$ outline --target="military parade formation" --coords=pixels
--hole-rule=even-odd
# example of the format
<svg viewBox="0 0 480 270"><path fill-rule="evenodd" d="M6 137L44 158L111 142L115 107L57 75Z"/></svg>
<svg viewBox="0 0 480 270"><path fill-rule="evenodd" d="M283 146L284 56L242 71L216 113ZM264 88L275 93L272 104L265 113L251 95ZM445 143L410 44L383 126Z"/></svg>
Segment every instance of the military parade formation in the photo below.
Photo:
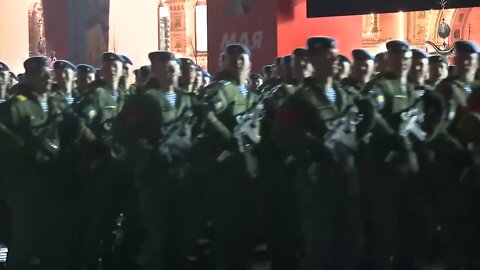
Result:
<svg viewBox="0 0 480 270"><path fill-rule="evenodd" d="M133 71L136 83L128 84L133 64L127 56L109 52L101 54L101 68L60 60L52 62L45 57L31 57L24 62L25 73L15 76L6 63L0 62L0 256L6 269L138 269L297 270L480 269L480 55L475 42L456 41L453 65L444 56L428 54L400 40L388 41L385 52L374 55L363 49L352 50L350 58L339 54L335 38L320 36L308 38L305 48L295 48L290 55L277 58L259 74L251 72L251 52L245 45L229 44L220 56L218 73L210 75L188 58L179 58L171 52L157 51L148 54L151 64Z"/></svg>

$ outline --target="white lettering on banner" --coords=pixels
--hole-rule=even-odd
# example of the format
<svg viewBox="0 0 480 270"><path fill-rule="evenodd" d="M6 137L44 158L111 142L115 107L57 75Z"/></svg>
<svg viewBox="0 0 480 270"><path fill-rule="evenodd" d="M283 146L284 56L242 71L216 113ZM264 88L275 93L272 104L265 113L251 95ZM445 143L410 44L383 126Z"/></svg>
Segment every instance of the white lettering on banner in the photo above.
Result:
<svg viewBox="0 0 480 270"><path fill-rule="evenodd" d="M222 51L227 45L234 43L238 43L243 44L249 47L251 50L256 49L260 49L262 45L263 32L261 31L256 31L249 36L249 32L244 32L240 33L238 40L237 38L237 34L235 33L224 33L223 36L221 43L221 47Z"/></svg>

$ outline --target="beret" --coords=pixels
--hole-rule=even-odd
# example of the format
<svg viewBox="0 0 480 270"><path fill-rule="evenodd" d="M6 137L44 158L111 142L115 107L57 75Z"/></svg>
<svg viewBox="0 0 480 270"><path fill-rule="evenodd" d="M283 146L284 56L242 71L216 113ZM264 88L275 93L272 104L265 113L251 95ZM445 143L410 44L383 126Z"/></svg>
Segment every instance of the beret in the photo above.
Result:
<svg viewBox="0 0 480 270"><path fill-rule="evenodd" d="M339 62L343 63L344 62L351 63L350 58L349 60L346 56L342 55L338 55L338 58Z"/></svg>
<svg viewBox="0 0 480 270"><path fill-rule="evenodd" d="M12 78L18 81L19 80L17 76L18 75L14 75L16 74L10 71L9 73L11 78Z"/></svg>
<svg viewBox="0 0 480 270"><path fill-rule="evenodd" d="M75 71L76 71L76 66L70 62L65 60L58 60L53 63L53 68L56 69L69 69Z"/></svg>
<svg viewBox="0 0 480 270"><path fill-rule="evenodd" d="M400 40L394 40L387 42L386 47L388 52L406 52L410 50L410 47L408 43L404 41Z"/></svg>
<svg viewBox="0 0 480 270"><path fill-rule="evenodd" d="M203 77L211 78L211 74L209 72L203 71L202 72Z"/></svg>
<svg viewBox="0 0 480 270"><path fill-rule="evenodd" d="M196 66L194 62L189 58L178 58L180 63L180 65L192 65Z"/></svg>
<svg viewBox="0 0 480 270"><path fill-rule="evenodd" d="M251 52L249 48L246 46L242 44L229 44L225 49L225 55L246 54L250 56L251 56Z"/></svg>
<svg viewBox="0 0 480 270"><path fill-rule="evenodd" d="M468 41L464 40L458 40L460 41L456 41L454 47L455 45L455 52L468 53L478 53L478 49L477 45L473 42Z"/></svg>
<svg viewBox="0 0 480 270"><path fill-rule="evenodd" d="M41 69L48 67L49 65L48 59L42 56L35 56L27 59L23 64L26 71L40 70Z"/></svg>
<svg viewBox="0 0 480 270"><path fill-rule="evenodd" d="M253 79L251 80L256 79L263 79L263 76L259 75L261 74L254 73L250 75L250 79Z"/></svg>
<svg viewBox="0 0 480 270"><path fill-rule="evenodd" d="M144 76L142 77L146 77L150 76L151 68L149 65L147 65L140 67L140 69L138 71L139 75Z"/></svg>
<svg viewBox="0 0 480 270"><path fill-rule="evenodd" d="M443 57L439 55L433 55L435 56L431 56L428 58L429 64L438 63L443 63L447 64L447 60Z"/></svg>
<svg viewBox="0 0 480 270"><path fill-rule="evenodd" d="M375 55L375 61L377 62L385 60L385 56L386 52L381 52Z"/></svg>
<svg viewBox="0 0 480 270"><path fill-rule="evenodd" d="M286 55L288 56L284 56L282 59L282 64L290 64L292 61L292 56L290 55Z"/></svg>
<svg viewBox="0 0 480 270"><path fill-rule="evenodd" d="M411 50L412 52L412 57L420 59L427 59L428 57L427 53L421 50L417 49L413 49Z"/></svg>
<svg viewBox="0 0 480 270"><path fill-rule="evenodd" d="M124 63L124 61L123 57L114 53L110 52L106 52L101 55L102 62L103 61L107 62L114 61L118 61Z"/></svg>
<svg viewBox="0 0 480 270"><path fill-rule="evenodd" d="M274 65L279 66L282 62L282 57L277 57L275 60Z"/></svg>
<svg viewBox="0 0 480 270"><path fill-rule="evenodd" d="M96 69L92 66L85 64L79 64L77 67L77 73L90 73L94 74L96 71Z"/></svg>
<svg viewBox="0 0 480 270"><path fill-rule="evenodd" d="M126 56L124 55L118 55L122 58L122 62L125 64L123 65L133 65L132 61Z"/></svg>
<svg viewBox="0 0 480 270"><path fill-rule="evenodd" d="M154 62L161 61L159 62L175 61L177 60L174 54L170 52L164 51L157 51L153 52L150 52L148 56L151 62Z"/></svg>
<svg viewBox="0 0 480 270"><path fill-rule="evenodd" d="M9 71L9 67L3 62L0 61L0 71Z"/></svg>
<svg viewBox="0 0 480 270"><path fill-rule="evenodd" d="M374 58L372 54L368 51L364 49L355 49L353 50L352 51L352 58L355 60L365 61L370 60L374 60Z"/></svg>
<svg viewBox="0 0 480 270"><path fill-rule="evenodd" d="M272 65L266 65L263 67L263 71L265 72L269 72L272 71Z"/></svg>
<svg viewBox="0 0 480 270"><path fill-rule="evenodd" d="M297 48L292 52L292 56L293 55L297 57L303 57L308 56L308 52L307 49L303 48Z"/></svg>
<svg viewBox="0 0 480 270"><path fill-rule="evenodd" d="M203 70L200 66L196 66L196 72L202 72L203 74Z"/></svg>
<svg viewBox="0 0 480 270"><path fill-rule="evenodd" d="M307 39L307 44L308 52L310 53L314 53L325 50L336 48L336 40L330 37L311 37Z"/></svg>

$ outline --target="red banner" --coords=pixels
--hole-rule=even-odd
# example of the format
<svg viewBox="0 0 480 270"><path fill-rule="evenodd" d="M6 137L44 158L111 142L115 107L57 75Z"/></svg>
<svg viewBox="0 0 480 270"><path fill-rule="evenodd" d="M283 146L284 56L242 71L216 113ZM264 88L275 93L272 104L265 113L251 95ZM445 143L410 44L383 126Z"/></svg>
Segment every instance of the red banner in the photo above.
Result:
<svg viewBox="0 0 480 270"><path fill-rule="evenodd" d="M261 71L262 66L268 64L272 63L276 56L277 50L276 44L277 30L277 13L276 6L273 1L253 0L208 0L208 63L210 71L214 72L218 71L218 63L219 55L226 45L233 43L240 43L246 45L251 49L252 53L253 64L252 71L257 72Z"/></svg>

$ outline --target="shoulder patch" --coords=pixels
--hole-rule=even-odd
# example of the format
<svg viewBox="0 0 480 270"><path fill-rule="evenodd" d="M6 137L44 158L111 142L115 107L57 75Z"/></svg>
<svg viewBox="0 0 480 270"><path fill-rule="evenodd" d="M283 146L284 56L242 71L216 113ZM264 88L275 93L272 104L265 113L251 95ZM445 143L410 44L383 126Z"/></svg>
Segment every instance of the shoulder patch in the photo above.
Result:
<svg viewBox="0 0 480 270"><path fill-rule="evenodd" d="M28 100L26 99L28 98L23 95L17 95L16 98L18 101L23 101L21 102Z"/></svg>

